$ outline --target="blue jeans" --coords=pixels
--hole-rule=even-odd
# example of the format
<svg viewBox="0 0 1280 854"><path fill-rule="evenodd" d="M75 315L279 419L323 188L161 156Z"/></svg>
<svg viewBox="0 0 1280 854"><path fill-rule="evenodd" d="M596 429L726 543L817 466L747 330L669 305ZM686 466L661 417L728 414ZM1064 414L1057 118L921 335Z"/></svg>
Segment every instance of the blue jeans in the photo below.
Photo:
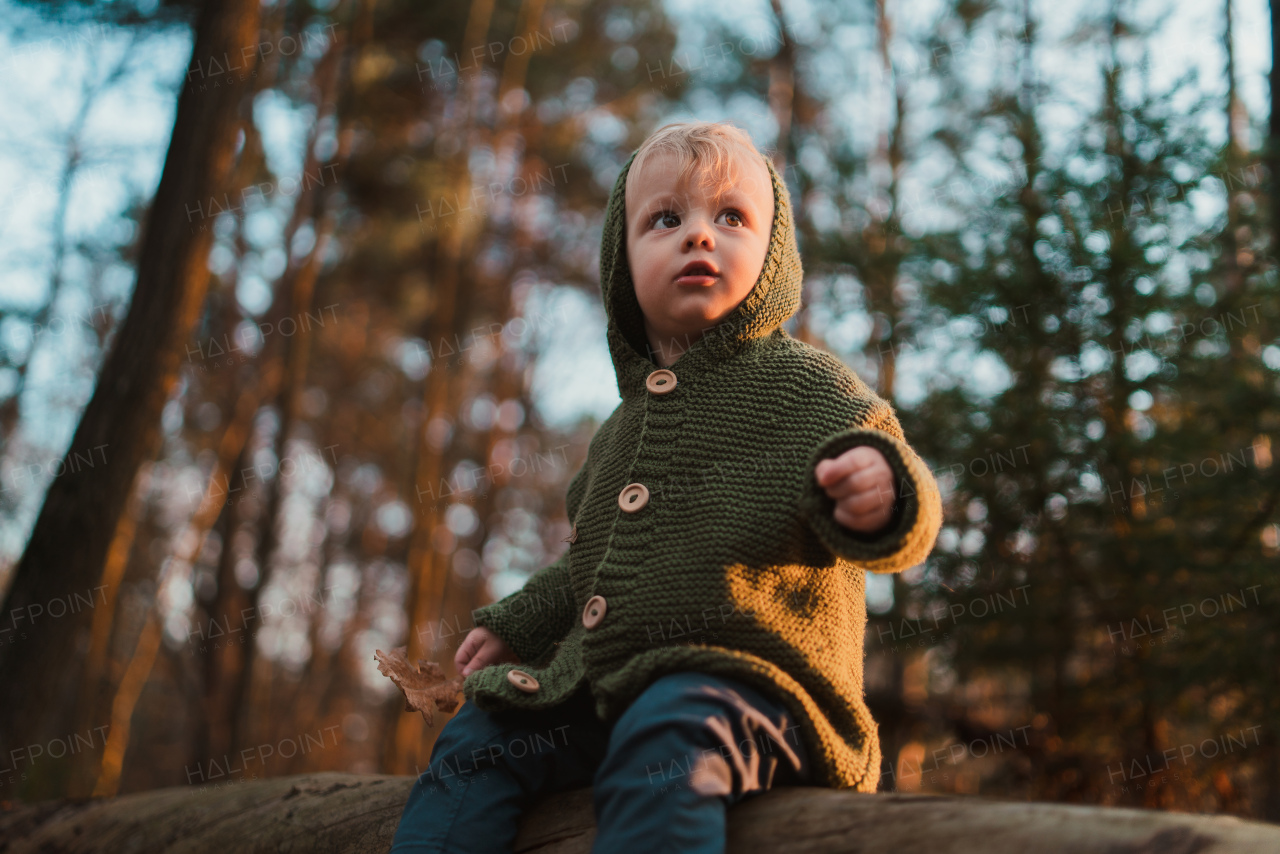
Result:
<svg viewBox="0 0 1280 854"><path fill-rule="evenodd" d="M799 724L783 705L737 680L695 672L677 672L656 679L612 724L598 720L587 684L561 705L537 712L515 711L489 713L468 702L446 723L434 745L429 764L413 786L394 838L391 853L426 852L437 854L510 854L516 837L518 819L534 799L556 792L592 785L597 832L592 852L639 854L724 854L727 807L776 786L811 784L810 762L799 737Z"/></svg>

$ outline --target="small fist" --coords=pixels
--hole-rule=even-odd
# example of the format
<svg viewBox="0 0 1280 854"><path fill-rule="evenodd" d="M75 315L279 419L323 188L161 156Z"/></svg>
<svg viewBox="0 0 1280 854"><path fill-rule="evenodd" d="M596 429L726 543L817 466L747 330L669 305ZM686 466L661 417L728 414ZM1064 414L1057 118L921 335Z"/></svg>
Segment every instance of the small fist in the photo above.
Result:
<svg viewBox="0 0 1280 854"><path fill-rule="evenodd" d="M855 531L866 533L877 531L887 525L891 517L895 496L892 470L882 453L869 446L857 446L836 457L819 461L815 467L815 477L828 496L835 500L834 518L840 524Z"/></svg>
<svg viewBox="0 0 1280 854"><path fill-rule="evenodd" d="M482 626L471 629L455 655L455 664L463 677L492 664L506 662L521 663L518 656L501 637L489 629Z"/></svg>

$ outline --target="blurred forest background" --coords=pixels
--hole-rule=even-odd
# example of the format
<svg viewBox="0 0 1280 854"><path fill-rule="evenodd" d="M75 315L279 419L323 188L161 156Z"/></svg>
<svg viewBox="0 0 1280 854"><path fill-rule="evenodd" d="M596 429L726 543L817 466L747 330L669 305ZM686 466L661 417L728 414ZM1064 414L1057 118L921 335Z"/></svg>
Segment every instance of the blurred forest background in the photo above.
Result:
<svg viewBox="0 0 1280 854"><path fill-rule="evenodd" d="M0 773L0 799L119 793L172 785L220 785L317 769L411 774L424 767L435 734L377 671L372 651L403 645L453 672L452 658L476 608L515 589L565 549L564 493L595 428L618 401L599 298L597 249L607 192L626 157L651 130L674 118L732 119L782 167L798 212L807 288L790 334L836 353L891 403L944 490L945 526L929 561L897 576L868 578L867 694L885 754L880 789L1229 813L1280 822L1280 628L1275 577L1280 561L1280 274L1267 8L1260 3L985 0L771 0L720 11L711 4L554 0L27 3L6 0L0 20L6 119L0 125Z"/></svg>

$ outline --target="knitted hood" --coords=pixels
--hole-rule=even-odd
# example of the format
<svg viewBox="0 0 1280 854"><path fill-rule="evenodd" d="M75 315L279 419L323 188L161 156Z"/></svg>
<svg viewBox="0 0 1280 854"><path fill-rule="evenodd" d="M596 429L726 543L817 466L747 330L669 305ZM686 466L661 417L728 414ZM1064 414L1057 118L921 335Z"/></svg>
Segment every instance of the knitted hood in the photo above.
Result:
<svg viewBox="0 0 1280 854"><path fill-rule="evenodd" d="M769 158L762 156L772 181L775 207L769 246L759 279L744 300L725 318L685 352L672 365L683 379L712 369L755 340L769 335L796 312L801 301L802 271L788 191ZM606 211L600 262L602 294L608 320L607 338L622 398L644 391L645 378L658 366L648 355L650 349L643 325L643 315L635 293L627 259L625 193L626 178L636 155L634 151L616 179Z"/></svg>

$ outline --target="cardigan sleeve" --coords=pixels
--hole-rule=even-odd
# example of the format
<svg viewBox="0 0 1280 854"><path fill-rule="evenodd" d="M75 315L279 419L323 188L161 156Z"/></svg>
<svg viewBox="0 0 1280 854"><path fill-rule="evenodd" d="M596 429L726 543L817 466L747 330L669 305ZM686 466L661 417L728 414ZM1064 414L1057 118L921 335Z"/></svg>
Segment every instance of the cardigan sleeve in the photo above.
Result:
<svg viewBox="0 0 1280 854"><path fill-rule="evenodd" d="M828 549L869 571L880 573L899 572L923 562L934 545L942 520L941 499L936 481L928 467L906 442L899 423L889 404L884 404L874 422L838 431L822 441L809 459L800 506L811 528ZM883 454L893 473L896 497L890 521L879 531L863 533L852 530L837 522L833 516L836 503L818 484L814 469L821 459L836 457L856 446L870 446Z"/></svg>
<svg viewBox="0 0 1280 854"><path fill-rule="evenodd" d="M536 661L552 649L553 643L566 636L578 615L571 582L568 549L560 558L532 575L522 588L497 601L472 611L473 625L487 627L504 640L524 663ZM570 520L575 518L586 490L588 469L585 463L571 481L567 491L567 509Z"/></svg>

